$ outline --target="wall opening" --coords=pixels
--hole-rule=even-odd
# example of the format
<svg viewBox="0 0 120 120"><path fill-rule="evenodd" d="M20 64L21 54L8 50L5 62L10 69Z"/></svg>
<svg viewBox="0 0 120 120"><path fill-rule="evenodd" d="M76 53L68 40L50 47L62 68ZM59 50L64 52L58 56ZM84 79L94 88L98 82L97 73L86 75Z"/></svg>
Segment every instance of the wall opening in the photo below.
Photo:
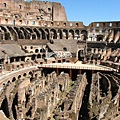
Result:
<svg viewBox="0 0 120 120"><path fill-rule="evenodd" d="M32 106L31 106L26 114L26 116L27 116L31 117L32 115Z"/></svg>
<svg viewBox="0 0 120 120"><path fill-rule="evenodd" d="M6 3L3 3L3 7L6 7Z"/></svg>
<svg viewBox="0 0 120 120"><path fill-rule="evenodd" d="M83 54L83 50L79 50L78 53L78 59L79 61L83 61L84 57L83 56L84 52Z"/></svg>
<svg viewBox="0 0 120 120"><path fill-rule="evenodd" d="M7 118L9 118L10 117L9 112L8 103L7 98L5 98L2 103L1 106L0 110L4 110L3 111Z"/></svg>
<svg viewBox="0 0 120 120"><path fill-rule="evenodd" d="M22 6L20 5L19 4L18 9L21 9Z"/></svg>
<svg viewBox="0 0 120 120"><path fill-rule="evenodd" d="M16 93L14 100L13 98L12 110L14 119L17 119L16 107L18 104L18 93Z"/></svg>

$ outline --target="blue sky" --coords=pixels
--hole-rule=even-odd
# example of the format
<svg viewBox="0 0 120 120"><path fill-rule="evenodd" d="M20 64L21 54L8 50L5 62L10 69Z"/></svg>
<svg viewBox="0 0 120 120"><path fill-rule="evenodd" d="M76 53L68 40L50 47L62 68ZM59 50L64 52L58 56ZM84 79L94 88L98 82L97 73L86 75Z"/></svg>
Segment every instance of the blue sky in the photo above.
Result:
<svg viewBox="0 0 120 120"><path fill-rule="evenodd" d="M65 8L68 20L69 21L82 21L85 25L89 25L91 22L108 21L120 21L120 0L45 0L47 1L60 2ZM27 0L29 1L31 0ZM40 0L42 1L44 0Z"/></svg>

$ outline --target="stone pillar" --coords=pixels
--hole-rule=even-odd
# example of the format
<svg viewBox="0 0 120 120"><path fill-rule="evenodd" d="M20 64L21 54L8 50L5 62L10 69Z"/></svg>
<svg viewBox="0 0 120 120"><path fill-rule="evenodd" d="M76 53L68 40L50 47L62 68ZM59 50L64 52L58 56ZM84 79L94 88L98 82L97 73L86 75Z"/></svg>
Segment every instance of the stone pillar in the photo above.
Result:
<svg viewBox="0 0 120 120"><path fill-rule="evenodd" d="M72 69L70 69L69 72L70 77L72 80Z"/></svg>

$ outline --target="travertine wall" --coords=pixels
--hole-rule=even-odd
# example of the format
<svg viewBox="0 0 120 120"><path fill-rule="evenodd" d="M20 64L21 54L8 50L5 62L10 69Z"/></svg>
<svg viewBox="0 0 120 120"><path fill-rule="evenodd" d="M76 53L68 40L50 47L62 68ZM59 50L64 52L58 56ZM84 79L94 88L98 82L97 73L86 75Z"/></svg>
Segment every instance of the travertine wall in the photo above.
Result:
<svg viewBox="0 0 120 120"><path fill-rule="evenodd" d="M17 0L19 1L15 0L0 0L0 9L1 7L0 15L5 17L8 16L12 18L13 21L16 18L23 20L21 19L32 19L34 20L38 19L36 20L57 21L67 21L67 19L64 7L59 3L55 2L46 2L48 1L44 2L40 1L40 2L35 1L31 2L26 2L23 0Z"/></svg>

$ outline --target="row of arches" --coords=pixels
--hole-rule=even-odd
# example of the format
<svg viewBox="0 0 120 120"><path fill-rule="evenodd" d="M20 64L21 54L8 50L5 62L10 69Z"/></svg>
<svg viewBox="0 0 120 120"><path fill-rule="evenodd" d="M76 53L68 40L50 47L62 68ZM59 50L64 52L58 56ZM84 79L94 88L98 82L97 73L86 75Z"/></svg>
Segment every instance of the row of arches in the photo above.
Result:
<svg viewBox="0 0 120 120"><path fill-rule="evenodd" d="M26 39L37 40L44 39L48 40L53 39L76 39L80 38L80 36L81 34L85 36L86 38L88 34L86 30L82 30L78 29L75 30L71 29L58 29L50 28L52 29L44 28L39 28L21 27L5 26L0 26L0 36L1 40L11 40Z"/></svg>
<svg viewBox="0 0 120 120"><path fill-rule="evenodd" d="M22 79L26 77L33 77L34 75L35 74L31 71L27 71L29 72L25 72L20 74L20 73L14 77L12 77L8 80L7 81L6 83L3 83L3 87L4 86L9 83L14 82L17 80Z"/></svg>

